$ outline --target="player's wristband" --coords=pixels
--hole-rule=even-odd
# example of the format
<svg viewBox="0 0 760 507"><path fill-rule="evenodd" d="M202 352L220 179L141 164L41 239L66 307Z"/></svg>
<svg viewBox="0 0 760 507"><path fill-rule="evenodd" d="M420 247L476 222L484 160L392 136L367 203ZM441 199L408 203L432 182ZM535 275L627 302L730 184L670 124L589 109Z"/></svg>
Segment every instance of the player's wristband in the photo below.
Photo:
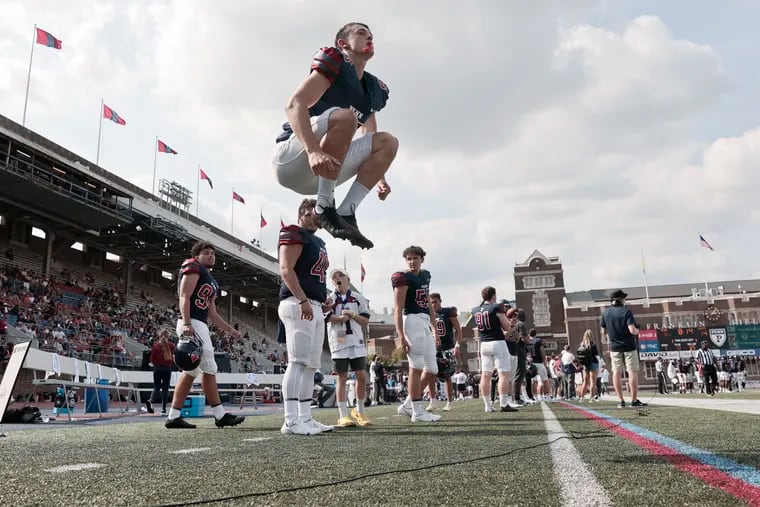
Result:
<svg viewBox="0 0 760 507"><path fill-rule="evenodd" d="M304 303L308 302L308 299L305 299L301 301L300 300L299 305L305 304Z"/></svg>
<svg viewBox="0 0 760 507"><path fill-rule="evenodd" d="M189 323L187 323L182 326L185 328L190 328L193 326Z"/></svg>

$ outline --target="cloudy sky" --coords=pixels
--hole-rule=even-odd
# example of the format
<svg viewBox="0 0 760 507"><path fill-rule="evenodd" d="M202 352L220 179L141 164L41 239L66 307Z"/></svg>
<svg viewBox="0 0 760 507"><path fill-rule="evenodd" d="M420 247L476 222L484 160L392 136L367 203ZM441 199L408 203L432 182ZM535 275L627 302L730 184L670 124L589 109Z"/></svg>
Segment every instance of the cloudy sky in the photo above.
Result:
<svg viewBox="0 0 760 507"><path fill-rule="evenodd" d="M375 35L376 55L367 68L390 86L390 99L377 124L400 139L400 152L387 177L394 191L384 204L371 194L357 213L363 232L378 245L361 257L368 274L363 288L376 310L391 305L390 273L403 267L401 251L410 244L422 245L429 253L425 265L433 274L432 289L442 293L444 302L468 309L477 303L481 287L493 284L502 296L513 298L513 266L537 250L563 260L567 290L642 284L641 251L645 254L649 284L700 282L702 274L698 236L701 232L717 250L704 255L710 280L760 277L757 190L760 186L760 69L760 33L756 28L760 5L746 0L720 4L706 1L548 1L460 2L433 0L362 3L346 1L69 1L3 0L0 27L0 113L21 122L33 24L63 40L62 52L36 45L26 126L91 160L95 160L100 98L127 120L126 128L104 122L100 162L106 169L150 191L156 134L180 154L159 156L158 176L173 179L195 190L198 163L214 181L215 191L201 186L200 217L229 231L232 186L248 201L235 209L235 234L246 240L259 237L258 216L260 206L270 225L263 230L263 247L274 252L280 215L290 224L301 197L278 186L270 162L288 97L308 72L311 55L321 46L330 45L339 26L352 19L367 22ZM345 263L357 282L361 252L343 242L327 239L333 266Z"/></svg>

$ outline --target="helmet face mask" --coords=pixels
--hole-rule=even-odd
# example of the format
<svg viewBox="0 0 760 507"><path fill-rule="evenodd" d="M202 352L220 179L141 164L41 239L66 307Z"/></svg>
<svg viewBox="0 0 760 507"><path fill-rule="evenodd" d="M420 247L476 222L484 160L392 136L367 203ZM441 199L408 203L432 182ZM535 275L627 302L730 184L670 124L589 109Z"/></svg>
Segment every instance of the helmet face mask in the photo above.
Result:
<svg viewBox="0 0 760 507"><path fill-rule="evenodd" d="M174 361L178 368L183 371L191 371L197 368L200 364L203 354L203 341L196 333L191 337L185 336L181 336L174 350Z"/></svg>

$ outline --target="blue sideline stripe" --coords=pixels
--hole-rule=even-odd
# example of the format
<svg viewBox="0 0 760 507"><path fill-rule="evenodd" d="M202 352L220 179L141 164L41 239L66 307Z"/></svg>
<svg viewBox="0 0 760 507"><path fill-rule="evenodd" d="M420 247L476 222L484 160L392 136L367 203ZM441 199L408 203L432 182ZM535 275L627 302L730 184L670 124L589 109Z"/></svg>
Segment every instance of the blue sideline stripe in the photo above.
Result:
<svg viewBox="0 0 760 507"><path fill-rule="evenodd" d="M618 424L622 427L663 445L670 447L676 451L700 462L718 469L749 484L760 487L760 471L748 465L741 464L727 458L718 456L710 452L643 428L591 409L575 406L578 408L594 415L605 419L614 424Z"/></svg>

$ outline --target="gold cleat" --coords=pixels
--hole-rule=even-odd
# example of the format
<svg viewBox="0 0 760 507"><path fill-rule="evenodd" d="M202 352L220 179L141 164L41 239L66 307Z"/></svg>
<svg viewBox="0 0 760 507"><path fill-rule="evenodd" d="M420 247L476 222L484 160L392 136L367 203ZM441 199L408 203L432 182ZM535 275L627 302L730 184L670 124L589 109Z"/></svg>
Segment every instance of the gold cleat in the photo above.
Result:
<svg viewBox="0 0 760 507"><path fill-rule="evenodd" d="M371 426L371 422L368 418L364 413L360 413L355 409L353 409L351 415L358 425L362 427Z"/></svg>
<svg viewBox="0 0 760 507"><path fill-rule="evenodd" d="M345 417L340 417L336 425L336 426L341 427L355 427L357 424L357 422L349 416Z"/></svg>

